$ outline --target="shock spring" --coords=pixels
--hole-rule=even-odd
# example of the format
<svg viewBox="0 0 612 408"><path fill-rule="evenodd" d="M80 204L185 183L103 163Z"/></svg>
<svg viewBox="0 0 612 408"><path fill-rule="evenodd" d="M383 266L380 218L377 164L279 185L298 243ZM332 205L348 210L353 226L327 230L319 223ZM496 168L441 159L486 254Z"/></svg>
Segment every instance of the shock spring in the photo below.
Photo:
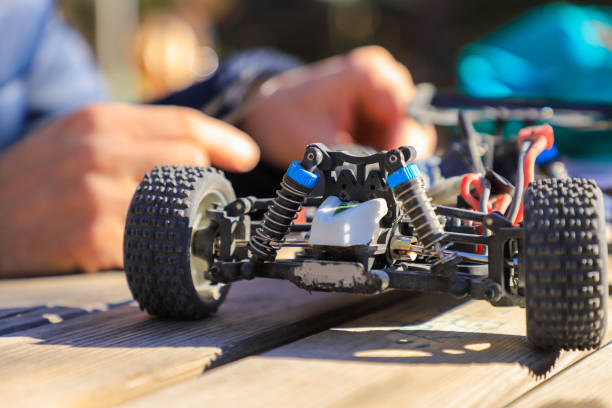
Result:
<svg viewBox="0 0 612 408"><path fill-rule="evenodd" d="M423 177L417 177L404 183L396 189L395 194L396 199L401 202L405 213L413 227L415 235L427 250L436 243L441 241L445 236L443 228L425 191Z"/></svg>
<svg viewBox="0 0 612 408"><path fill-rule="evenodd" d="M403 210L414 230L414 234L426 250L430 250L438 259L437 263L445 264L455 258L454 254L444 251L445 247L440 243L445 239L446 235L429 197L427 196L424 185L424 181L416 165L412 164L402 167L398 167L404 164L399 156L392 151L388 156L389 161L393 166L394 171L386 178L396 200L402 205Z"/></svg>
<svg viewBox="0 0 612 408"><path fill-rule="evenodd" d="M277 190L277 196L268 207L261 224L256 230L250 240L249 247L256 262L273 261L288 232L290 225L297 215L301 208L305 198L311 193L319 176L305 171L294 162L282 179L279 190Z"/></svg>

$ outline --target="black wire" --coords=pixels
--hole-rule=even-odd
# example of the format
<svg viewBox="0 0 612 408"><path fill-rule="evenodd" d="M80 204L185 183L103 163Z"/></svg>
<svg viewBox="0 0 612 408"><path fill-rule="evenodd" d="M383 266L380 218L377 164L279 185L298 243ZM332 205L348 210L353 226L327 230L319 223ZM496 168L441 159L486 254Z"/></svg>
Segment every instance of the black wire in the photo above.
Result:
<svg viewBox="0 0 612 408"><path fill-rule="evenodd" d="M480 199L480 211L488 214L488 203L490 198L491 192L491 185L486 178L481 178L481 182L483 187L482 193ZM485 227L484 222L482 225L483 236L490 236L492 231ZM487 246L482 246L482 255L486 255Z"/></svg>
<svg viewBox="0 0 612 408"><path fill-rule="evenodd" d="M523 197L523 193L525 180L524 168L525 160L527 153L532 144L531 140L526 140L521 143L518 159L517 178L516 185L513 196L512 204L509 210L506 215L509 220L512 221L517 217Z"/></svg>
<svg viewBox="0 0 612 408"><path fill-rule="evenodd" d="M491 192L491 185L487 179L482 177L481 181L483 188L482 194L480 198L480 211L486 213L488 213L488 203L490 198Z"/></svg>
<svg viewBox="0 0 612 408"><path fill-rule="evenodd" d="M495 141L496 137L491 135L485 135L484 138L487 145L487 150L483 158L483 162L486 169L492 169L494 164L494 156L496 140Z"/></svg>

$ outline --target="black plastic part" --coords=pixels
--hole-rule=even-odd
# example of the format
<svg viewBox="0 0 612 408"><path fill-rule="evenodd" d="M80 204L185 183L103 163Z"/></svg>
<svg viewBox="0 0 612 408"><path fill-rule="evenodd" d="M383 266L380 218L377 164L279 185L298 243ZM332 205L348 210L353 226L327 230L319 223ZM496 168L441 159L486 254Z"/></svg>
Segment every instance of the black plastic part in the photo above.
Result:
<svg viewBox="0 0 612 408"><path fill-rule="evenodd" d="M605 233L605 220L602 193L593 181L582 179L545 179L531 184L526 192L524 207L524 226L523 265L526 281L527 334L530 342L538 348L588 349L598 347L602 342L606 333L608 290L607 267L607 247Z"/></svg>
<svg viewBox="0 0 612 408"><path fill-rule="evenodd" d="M317 168L321 173L322 180L314 191L320 195L323 200L330 196L337 196L343 201L353 201L362 202L377 198L383 198L386 202L389 212L381 219L380 226L387 229L393 226L400 211L393 195L386 183L386 159L388 155L386 151L363 155L352 154L342 151L333 151L325 150L324 157L321 163ZM414 158L414 149L407 148L393 149L400 161ZM316 144L321 148L326 149L322 144Z"/></svg>
<svg viewBox="0 0 612 408"><path fill-rule="evenodd" d="M224 299L229 289L229 285L218 285L211 284L195 289L191 275L192 232L199 204L206 195L213 191L228 203L235 199L232 186L218 169L182 166L158 166L144 177L132 199L127 216L124 241L124 262L127 281L132 294L142 309L146 309L148 313L161 317L183 319L198 319L215 312ZM200 249L200 253L208 253L212 258L212 240L208 250ZM207 235L211 241L215 234L210 231ZM199 231L200 236L204 233Z"/></svg>
<svg viewBox="0 0 612 408"><path fill-rule="evenodd" d="M440 205L436 205L436 210L438 214L454 218L458 218L480 222L483 222L484 218L487 214L483 212L478 211L474 211L470 209L465 209L459 208Z"/></svg>
<svg viewBox="0 0 612 408"><path fill-rule="evenodd" d="M474 172L481 174L485 174L485 167L481 157L478 151L481 140L480 134L475 131L472 121L468 116L465 111L461 110L458 113L458 129L468 149Z"/></svg>
<svg viewBox="0 0 612 408"><path fill-rule="evenodd" d="M524 164L527 153L531 145L531 141L525 139L521 144L520 150L518 156L518 160L516 174L516 188L513 193L512 202L506 213L509 219L513 221L515 220L520 209L520 206L523 202L523 196L525 187L524 185L525 181Z"/></svg>
<svg viewBox="0 0 612 408"><path fill-rule="evenodd" d="M452 233L458 233L465 234L473 236L477 235L478 230L478 226L470 226L462 225L460 226L448 225L448 222L445 227L445 231L447 234ZM467 252L476 253L478 248L477 244L461 242L457 242L450 240L452 244L448 249L450 250Z"/></svg>
<svg viewBox="0 0 612 408"><path fill-rule="evenodd" d="M506 178L492 170L488 169L484 177L490 182L492 188L491 193L492 195L503 194L511 194L514 190L514 186Z"/></svg>

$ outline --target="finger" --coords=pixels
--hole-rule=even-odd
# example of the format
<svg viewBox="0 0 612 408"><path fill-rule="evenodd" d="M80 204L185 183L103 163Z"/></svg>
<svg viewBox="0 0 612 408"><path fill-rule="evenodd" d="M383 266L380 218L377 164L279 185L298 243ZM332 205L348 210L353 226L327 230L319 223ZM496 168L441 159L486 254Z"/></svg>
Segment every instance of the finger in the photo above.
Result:
<svg viewBox="0 0 612 408"><path fill-rule="evenodd" d="M169 106L132 106L131 120L138 122L141 126L137 131L137 135L146 139L157 138L171 139L188 138L196 142L207 154L213 164L231 171L247 171L253 168L258 162L260 153L257 144L244 132L222 121L208 117L201 113L189 108Z"/></svg>
<svg viewBox="0 0 612 408"><path fill-rule="evenodd" d="M100 170L107 174L115 174L127 176L132 180L141 180L144 174L152 170L155 166L172 165L199 166L210 166L210 160L206 151L198 144L194 142L184 141L174 141L170 140L166 141L155 140L136 148L128 149L123 149L117 148L110 151L107 150L103 159L101 157Z"/></svg>
<svg viewBox="0 0 612 408"><path fill-rule="evenodd" d="M244 172L253 169L258 162L260 157L260 151L258 145L245 133L230 125L215 119L207 118L202 118L198 117L193 123L194 134L197 136L198 140L208 154L212 163L229 171Z"/></svg>

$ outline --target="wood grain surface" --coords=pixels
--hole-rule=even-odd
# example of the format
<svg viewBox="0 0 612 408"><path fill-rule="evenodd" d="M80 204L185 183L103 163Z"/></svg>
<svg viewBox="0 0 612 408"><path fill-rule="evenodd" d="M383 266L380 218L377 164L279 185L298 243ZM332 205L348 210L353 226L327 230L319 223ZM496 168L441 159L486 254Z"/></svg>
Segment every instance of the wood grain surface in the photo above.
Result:
<svg viewBox="0 0 612 408"><path fill-rule="evenodd" d="M481 301L464 302L447 296L394 293L373 297L307 293L284 281L258 280L237 283L217 315L195 323L157 320L138 310L131 298L122 272L102 274L0 281L0 406L142 406L310 406L461 406L502 406L509 403L519 406L553 407L608 406L612 374L607 368L611 344L592 354L582 352L536 353L526 342L524 310L517 308L495 308Z"/></svg>
<svg viewBox="0 0 612 408"><path fill-rule="evenodd" d="M6 279L0 280L0 309L11 308L26 308L40 306L54 306L77 307L94 309L108 303L119 302L132 298L126 283L125 275L120 271L106 272L88 275L83 274L23 279Z"/></svg>
<svg viewBox="0 0 612 408"><path fill-rule="evenodd" d="M184 380L197 377L208 367L222 364L284 344L351 319L409 296L407 293L392 293L373 297L333 294L310 294L286 282L261 279L235 284L218 314L210 318L195 322L166 321L150 317L131 304L22 331L0 334L0 393L3 406L109 406L159 389Z"/></svg>
<svg viewBox="0 0 612 408"><path fill-rule="evenodd" d="M127 286L123 272L105 272L92 275L75 275L39 278L0 280L0 334L8 333L57 322L90 313L107 310L130 302L132 297Z"/></svg>
<svg viewBox="0 0 612 408"><path fill-rule="evenodd" d="M509 406L515 408L577 408L581 407L590 408L603 408L612 406L612 344L608 343L605 347L587 357L529 392Z"/></svg>
<svg viewBox="0 0 612 408"><path fill-rule="evenodd" d="M126 405L132 407L175 404L182 406L317 407L460 407L477 406L494 407L503 406L588 354L583 352L539 353L530 348L525 337L525 311L518 308L495 308L482 301L471 301L442 312L456 301L448 297L423 295L340 326L256 356L249 357L211 372L199 378L151 395Z"/></svg>

